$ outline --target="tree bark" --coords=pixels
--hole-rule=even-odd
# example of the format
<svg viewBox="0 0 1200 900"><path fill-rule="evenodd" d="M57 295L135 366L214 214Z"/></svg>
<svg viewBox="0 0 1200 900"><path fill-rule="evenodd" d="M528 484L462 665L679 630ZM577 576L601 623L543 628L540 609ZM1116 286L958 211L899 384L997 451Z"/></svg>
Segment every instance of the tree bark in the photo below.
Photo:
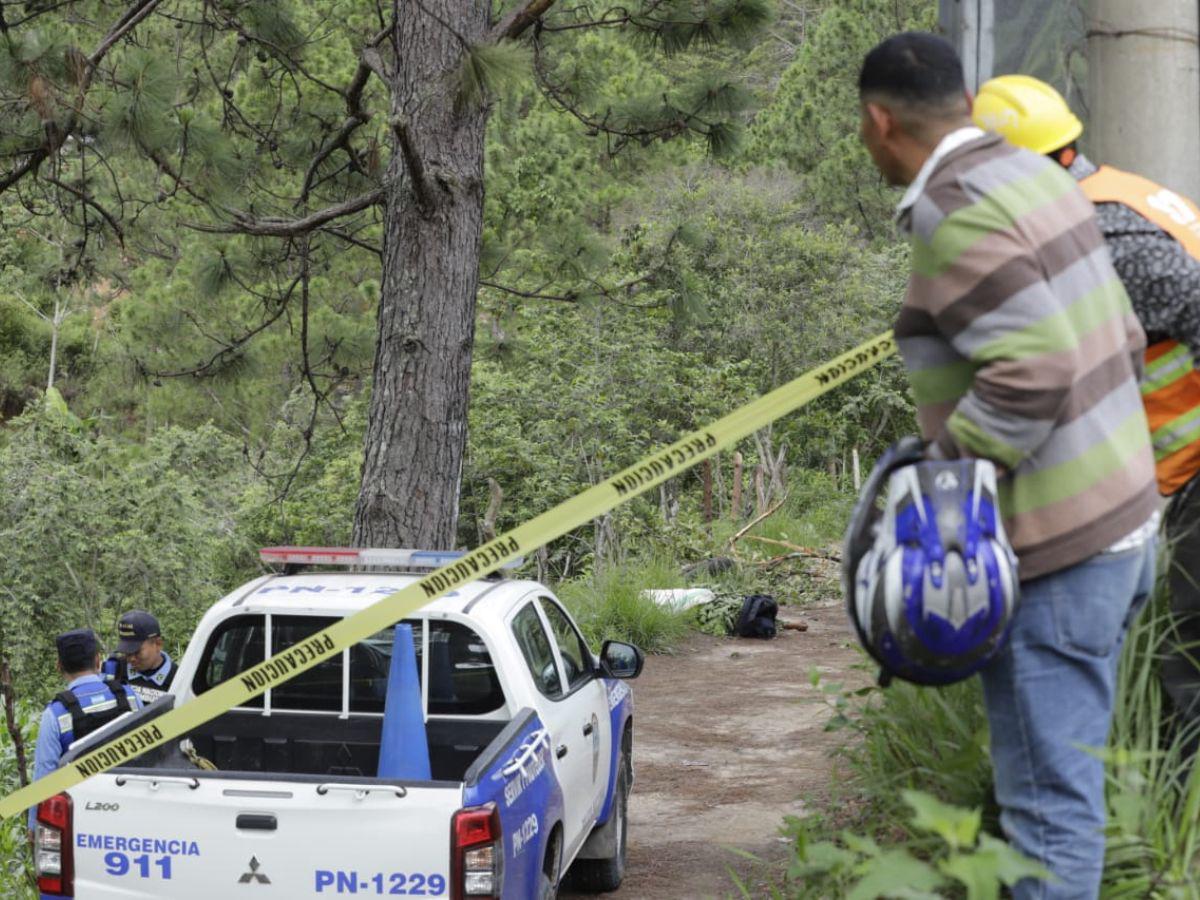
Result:
<svg viewBox="0 0 1200 900"><path fill-rule="evenodd" d="M353 539L355 546L438 549L455 547L464 450L483 212L483 157L487 107L456 106L456 76L467 42L482 42L489 25L489 5L469 0L427 0L423 4L395 3L397 61L392 83L393 146L384 211L383 274L379 304L377 344L360 492L356 508Z"/></svg>
<svg viewBox="0 0 1200 900"><path fill-rule="evenodd" d="M702 499L702 517L705 525L711 525L713 518L713 476L711 459L705 459L701 465L701 473L703 490Z"/></svg>
<svg viewBox="0 0 1200 900"><path fill-rule="evenodd" d="M13 744L19 783L22 788L29 784L26 747L15 710L15 696L10 666L7 658L0 658L0 690L3 694L4 712L6 729Z"/></svg>
<svg viewBox="0 0 1200 900"><path fill-rule="evenodd" d="M732 520L737 521L742 517L743 459L741 452L736 450L733 455L733 479L730 516Z"/></svg>

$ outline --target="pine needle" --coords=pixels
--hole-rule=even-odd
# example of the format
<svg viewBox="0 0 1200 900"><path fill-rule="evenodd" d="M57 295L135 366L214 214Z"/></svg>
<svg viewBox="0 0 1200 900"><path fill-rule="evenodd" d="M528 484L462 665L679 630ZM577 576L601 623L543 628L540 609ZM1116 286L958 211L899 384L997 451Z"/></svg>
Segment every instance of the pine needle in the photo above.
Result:
<svg viewBox="0 0 1200 900"><path fill-rule="evenodd" d="M507 42L494 45L486 44L473 45L465 52L458 69L455 103L456 110L460 112L485 105L491 100L526 82L531 68L531 60L529 52L523 45Z"/></svg>

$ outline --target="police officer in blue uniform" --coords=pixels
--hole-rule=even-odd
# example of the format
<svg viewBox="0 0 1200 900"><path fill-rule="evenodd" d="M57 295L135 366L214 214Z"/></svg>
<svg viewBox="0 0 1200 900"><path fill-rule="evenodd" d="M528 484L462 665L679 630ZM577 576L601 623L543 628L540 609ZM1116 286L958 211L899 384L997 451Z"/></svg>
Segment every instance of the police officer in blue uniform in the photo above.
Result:
<svg viewBox="0 0 1200 900"><path fill-rule="evenodd" d="M42 714L35 750L34 778L39 779L54 771L70 745L126 712L141 708L142 703L132 689L123 685L108 685L99 673L100 659L98 640L92 629L78 629L59 635L56 639L59 671L67 682L67 688L55 696ZM34 828L36 809L31 808L29 818L30 829Z"/></svg>
<svg viewBox="0 0 1200 900"><path fill-rule="evenodd" d="M122 615L118 622L118 642L114 655L104 662L102 673L109 682L129 685L146 705L167 694L175 674L175 667L170 657L163 649L163 640L158 620L150 613L143 610L133 610Z"/></svg>

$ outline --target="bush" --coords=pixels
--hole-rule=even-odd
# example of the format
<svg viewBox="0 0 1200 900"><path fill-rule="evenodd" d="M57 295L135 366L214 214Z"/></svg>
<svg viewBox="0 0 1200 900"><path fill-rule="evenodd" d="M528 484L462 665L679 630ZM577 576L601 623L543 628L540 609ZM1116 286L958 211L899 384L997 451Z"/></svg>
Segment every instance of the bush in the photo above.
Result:
<svg viewBox="0 0 1200 900"><path fill-rule="evenodd" d="M847 764L848 778L841 785L835 815L788 821L787 831L796 842L797 861L807 880L797 897L841 895L876 857L875 840L892 850L926 858L938 848L911 820L903 799L905 790L916 789L958 807L981 810L984 830L997 830L988 751L987 724L977 678L948 688L928 689L897 682L884 691L874 687L852 690L835 683L824 685L834 714L829 727L850 731L854 736L840 752ZM1108 843L1102 893L1107 898L1200 897L1200 766L1195 765L1195 748L1200 739L1197 727L1185 729L1173 717L1159 681L1158 663L1171 640L1168 594L1161 589L1130 630L1122 656L1109 746L1100 752L1107 765ZM844 836L831 845L840 829L848 825L867 837ZM812 867L812 859L838 862Z"/></svg>
<svg viewBox="0 0 1200 900"><path fill-rule="evenodd" d="M682 580L676 566L661 560L650 561L605 570L600 574L569 580L558 585L557 593L570 610L591 646L598 647L605 640L613 639L631 642L649 653L669 652L688 631L690 616L664 608L640 595L643 590L679 586Z"/></svg>
<svg viewBox="0 0 1200 900"><path fill-rule="evenodd" d="M906 823L913 832L924 837L928 849L919 855L904 847L882 848L873 840L844 832L837 841L811 841L803 822L791 819L785 829L796 841L788 872L789 881L798 882L799 896L843 896L850 900L872 900L877 897L940 897L934 889L943 888L966 892L967 900L994 900L999 897L1000 885L1010 886L1027 877L1047 877L1047 871L1002 841L981 830L982 817L979 809L966 809L942 803L927 794L907 789L900 794L907 808Z"/></svg>
<svg viewBox="0 0 1200 900"><path fill-rule="evenodd" d="M27 842L27 819L22 815L0 823L0 895L11 900L36 900L38 895L35 889L31 856ZM19 788L21 784L14 747L6 730L0 727L0 796L6 796ZM18 706L17 721L22 732L28 757L27 764L32 768L32 756L40 712L31 706Z"/></svg>

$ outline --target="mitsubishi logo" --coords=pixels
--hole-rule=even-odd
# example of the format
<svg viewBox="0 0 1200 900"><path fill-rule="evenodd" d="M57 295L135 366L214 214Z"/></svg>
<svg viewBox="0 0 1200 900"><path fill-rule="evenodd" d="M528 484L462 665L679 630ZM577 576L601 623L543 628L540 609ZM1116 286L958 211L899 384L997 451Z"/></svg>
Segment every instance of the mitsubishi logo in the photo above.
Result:
<svg viewBox="0 0 1200 900"><path fill-rule="evenodd" d="M270 879L264 874L259 872L260 864L256 857L252 856L249 865L249 871L240 876L238 884L246 884L256 882L263 884L271 884Z"/></svg>

